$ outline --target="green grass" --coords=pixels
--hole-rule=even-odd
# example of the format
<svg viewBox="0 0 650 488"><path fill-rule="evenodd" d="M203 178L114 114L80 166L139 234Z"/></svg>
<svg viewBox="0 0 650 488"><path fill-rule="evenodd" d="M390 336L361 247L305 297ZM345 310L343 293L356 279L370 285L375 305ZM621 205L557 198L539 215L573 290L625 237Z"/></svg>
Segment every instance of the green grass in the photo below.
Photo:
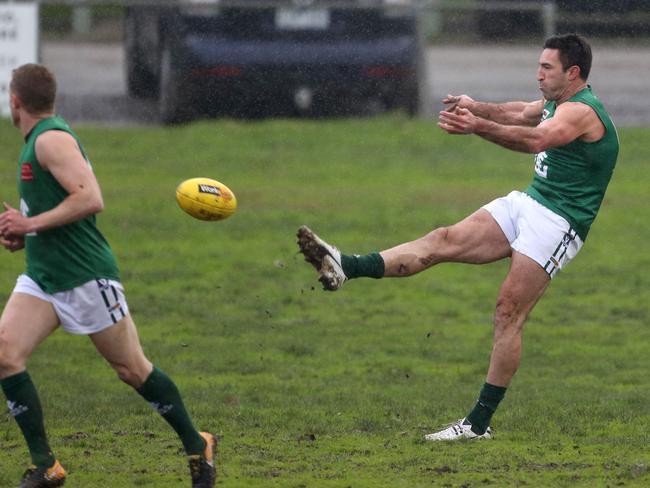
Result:
<svg viewBox="0 0 650 488"><path fill-rule="evenodd" d="M295 231L304 222L348 252L362 253L385 248L462 218L491 199L524 187L532 176L532 156L505 151L474 137L447 137L434 124L390 116L380 118L330 121L201 122L183 128L78 128L103 189L106 207L98 222L118 255L129 302L148 356L175 379L198 426L220 435L220 485L227 487L439 487L514 486L565 487L646 486L650 483L648 435L650 394L648 241L650 129L621 130L622 153L603 208L580 255L553 283L527 323L522 365L493 422L496 441L447 445L423 443L421 435L468 413L483 383L491 349L491 319L498 288L507 271L507 261L485 266L443 265L406 280L357 280L335 294L321 292L313 270L296 254ZM57 332L36 351L28 367L40 391L52 445L70 472L68 487L173 487L189 485L176 436L139 396L117 380L86 339ZM182 179L205 175L222 181L237 193L239 210L230 220L217 223L198 222L179 211L173 189ZM13 418L0 416L0 486L14 486L29 458ZM0 124L0 197L16 204L15 167L21 138L6 122ZM2 254L0 300L5 300L23 266L22 255Z"/></svg>

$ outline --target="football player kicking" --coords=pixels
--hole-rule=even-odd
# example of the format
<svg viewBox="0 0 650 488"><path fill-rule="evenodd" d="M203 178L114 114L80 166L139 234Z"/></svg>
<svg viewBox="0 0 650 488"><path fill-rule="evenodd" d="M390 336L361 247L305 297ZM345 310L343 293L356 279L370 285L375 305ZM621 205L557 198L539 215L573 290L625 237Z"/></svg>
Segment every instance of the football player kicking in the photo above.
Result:
<svg viewBox="0 0 650 488"><path fill-rule="evenodd" d="M526 318L553 278L580 250L599 209L616 163L619 147L616 130L608 114L587 83L592 58L590 45L582 37L571 34L547 38L539 59L537 78L543 99L534 102L480 103L465 95L448 97L442 101L449 107L440 114L438 125L449 134L473 134L511 150L535 154L533 181L523 192L515 191L491 202L456 224L435 229L421 238L380 252L361 256L343 254L304 226L298 230L298 244L307 261L316 267L325 290L337 290L345 281L361 277L403 277L412 275L443 262L484 264L510 257L510 269L500 289L495 309L493 345L487 376L476 404L466 417L437 432L425 436L426 440L487 439L491 437L490 421L520 363L522 332Z"/></svg>
<svg viewBox="0 0 650 488"><path fill-rule="evenodd" d="M7 399L10 413L16 420L28 445L33 465L25 473L18 488L56 487L65 484L66 472L50 448L45 431L42 411L37 391L26 369L26 362L36 347L60 325L69 333L88 335L99 352L116 371L120 379L132 387L159 412L178 434L188 456L193 487L208 488L214 486L216 474L214 463L216 440L212 435L195 429L173 381L145 357L119 279L118 267L110 247L96 226L95 214L104 208L100 188L79 140L62 118L53 115L57 81L44 65L26 64L14 70L10 84L10 109L13 123L21 131L25 141L19 160L18 177L20 212L5 203L0 218L0 243L11 252L25 248L27 269L19 278L0 318L0 384Z"/></svg>

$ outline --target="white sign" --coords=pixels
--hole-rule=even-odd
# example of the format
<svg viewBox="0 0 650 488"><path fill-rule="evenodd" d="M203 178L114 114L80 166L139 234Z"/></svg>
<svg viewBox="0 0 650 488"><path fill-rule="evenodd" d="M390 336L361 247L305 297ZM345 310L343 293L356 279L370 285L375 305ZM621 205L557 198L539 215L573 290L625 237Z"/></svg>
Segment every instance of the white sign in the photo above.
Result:
<svg viewBox="0 0 650 488"><path fill-rule="evenodd" d="M293 9L281 8L276 11L275 21L277 29L298 30L310 30L312 29L323 30L328 28L330 24L330 12L326 9Z"/></svg>
<svg viewBox="0 0 650 488"><path fill-rule="evenodd" d="M35 63L38 59L38 6L36 2L27 2L19 4L0 3L0 116L9 116L9 84L11 80L12 70L25 63Z"/></svg>

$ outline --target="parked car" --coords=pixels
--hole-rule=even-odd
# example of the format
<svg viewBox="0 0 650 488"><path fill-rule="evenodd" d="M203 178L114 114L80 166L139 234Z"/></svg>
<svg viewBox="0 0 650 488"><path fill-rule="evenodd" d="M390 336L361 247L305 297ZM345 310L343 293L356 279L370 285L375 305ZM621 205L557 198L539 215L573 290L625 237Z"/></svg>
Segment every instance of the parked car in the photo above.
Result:
<svg viewBox="0 0 650 488"><path fill-rule="evenodd" d="M167 124L188 120L198 113L244 115L271 113L302 114L347 114L373 110L403 108L413 114L418 108L418 64L420 56L415 13L407 0L363 0L331 1L324 0L264 1L246 0L230 1L223 0L210 3L181 3L177 6L132 6L127 9L125 31L127 85L129 94L135 97L154 97L158 99L161 120Z"/></svg>

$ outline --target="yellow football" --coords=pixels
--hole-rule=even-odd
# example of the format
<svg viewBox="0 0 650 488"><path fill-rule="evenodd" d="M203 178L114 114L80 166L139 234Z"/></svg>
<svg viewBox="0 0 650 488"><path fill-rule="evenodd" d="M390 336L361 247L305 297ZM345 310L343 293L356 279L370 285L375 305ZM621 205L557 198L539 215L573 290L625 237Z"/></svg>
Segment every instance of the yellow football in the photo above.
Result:
<svg viewBox="0 0 650 488"><path fill-rule="evenodd" d="M213 179L201 177L186 180L180 183L176 189L176 199L181 209L193 217L201 220L210 221L214 221L226 219L236 211L237 207L237 201L233 192L225 185Z"/></svg>

